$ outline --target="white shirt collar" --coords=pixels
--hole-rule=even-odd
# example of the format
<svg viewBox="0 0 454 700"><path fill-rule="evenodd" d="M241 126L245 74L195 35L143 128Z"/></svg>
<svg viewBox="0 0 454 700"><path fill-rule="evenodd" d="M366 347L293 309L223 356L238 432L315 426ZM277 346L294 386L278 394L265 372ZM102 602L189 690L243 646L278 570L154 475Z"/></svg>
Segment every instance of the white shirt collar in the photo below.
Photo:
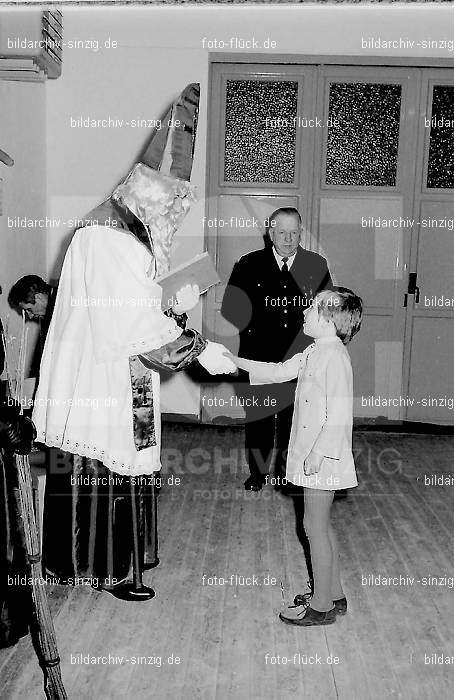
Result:
<svg viewBox="0 0 454 700"><path fill-rule="evenodd" d="M286 256L282 256L278 254L273 244L272 250L273 248L273 253L280 270L282 269L283 263L283 257L287 257ZM290 269L297 253L297 250L293 255L288 257L287 264L288 269Z"/></svg>
<svg viewBox="0 0 454 700"><path fill-rule="evenodd" d="M321 337L316 339L315 338L315 343L318 344L323 344L339 342L342 343L341 339L336 335L336 336Z"/></svg>

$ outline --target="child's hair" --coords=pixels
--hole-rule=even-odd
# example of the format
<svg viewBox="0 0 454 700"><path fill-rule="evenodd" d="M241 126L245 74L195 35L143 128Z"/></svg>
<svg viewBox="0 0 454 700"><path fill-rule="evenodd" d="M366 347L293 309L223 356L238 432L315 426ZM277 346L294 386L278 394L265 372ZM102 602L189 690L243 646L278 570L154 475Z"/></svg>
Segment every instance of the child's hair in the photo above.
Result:
<svg viewBox="0 0 454 700"><path fill-rule="evenodd" d="M345 287L336 286L329 290L322 291L316 296L315 300L317 304L318 312L322 317L333 322L336 329L336 333L343 343L345 345L350 342L361 326L363 307L362 299L351 290Z"/></svg>

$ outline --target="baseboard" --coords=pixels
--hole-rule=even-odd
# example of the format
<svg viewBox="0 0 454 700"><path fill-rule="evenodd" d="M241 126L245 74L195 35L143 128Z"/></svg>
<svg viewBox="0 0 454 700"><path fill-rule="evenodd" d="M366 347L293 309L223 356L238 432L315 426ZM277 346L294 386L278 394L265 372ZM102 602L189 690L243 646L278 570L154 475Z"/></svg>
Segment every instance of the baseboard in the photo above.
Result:
<svg viewBox="0 0 454 700"><path fill-rule="evenodd" d="M355 431L364 432L368 431L381 432L419 434L448 435L454 435L454 425L445 425L422 422L406 421L390 420L383 417L375 418L355 418L353 425Z"/></svg>
<svg viewBox="0 0 454 700"><path fill-rule="evenodd" d="M354 432L379 432L440 435L454 435L454 425L444 425L428 423L405 421L390 420L383 417L375 418L354 418L353 426ZM244 419L236 419L226 416L218 416L209 422L202 422L198 416L172 413L162 413L162 422L188 424L188 423L207 426L213 426L240 427L244 425Z"/></svg>

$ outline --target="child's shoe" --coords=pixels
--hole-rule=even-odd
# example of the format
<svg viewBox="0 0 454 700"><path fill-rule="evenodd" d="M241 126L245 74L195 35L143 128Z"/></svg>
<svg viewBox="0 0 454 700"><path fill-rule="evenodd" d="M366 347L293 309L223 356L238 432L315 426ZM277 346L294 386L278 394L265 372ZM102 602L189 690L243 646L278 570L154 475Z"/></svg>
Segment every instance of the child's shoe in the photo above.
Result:
<svg viewBox="0 0 454 700"><path fill-rule="evenodd" d="M334 607L330 610L326 612L322 612L314 610L308 605L302 605L298 606L288 606L285 611L280 613L279 618L285 623L300 626L313 626L333 624L336 620L336 608Z"/></svg>
<svg viewBox="0 0 454 700"><path fill-rule="evenodd" d="M342 616L347 613L347 600L345 596L341 598L333 601L336 610L336 614ZM303 594L297 594L294 599L294 606L304 606L308 607L310 604L309 602L312 595L311 593L307 593Z"/></svg>

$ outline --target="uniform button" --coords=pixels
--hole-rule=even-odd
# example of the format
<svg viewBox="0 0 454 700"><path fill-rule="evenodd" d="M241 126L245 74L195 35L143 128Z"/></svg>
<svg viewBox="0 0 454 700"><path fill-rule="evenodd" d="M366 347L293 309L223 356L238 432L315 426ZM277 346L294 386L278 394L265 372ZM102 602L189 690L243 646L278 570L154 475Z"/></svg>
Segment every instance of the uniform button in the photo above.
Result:
<svg viewBox="0 0 454 700"><path fill-rule="evenodd" d="M284 285L283 288L286 289L287 289L287 285Z"/></svg>
<svg viewBox="0 0 454 700"><path fill-rule="evenodd" d="M286 308L284 311L285 315L287 312Z"/></svg>
<svg viewBox="0 0 454 700"><path fill-rule="evenodd" d="M284 327L285 328L287 328L288 323L287 325L285 322Z"/></svg>
<svg viewBox="0 0 454 700"><path fill-rule="evenodd" d="M261 285L261 283L257 283L257 286L260 287Z"/></svg>

